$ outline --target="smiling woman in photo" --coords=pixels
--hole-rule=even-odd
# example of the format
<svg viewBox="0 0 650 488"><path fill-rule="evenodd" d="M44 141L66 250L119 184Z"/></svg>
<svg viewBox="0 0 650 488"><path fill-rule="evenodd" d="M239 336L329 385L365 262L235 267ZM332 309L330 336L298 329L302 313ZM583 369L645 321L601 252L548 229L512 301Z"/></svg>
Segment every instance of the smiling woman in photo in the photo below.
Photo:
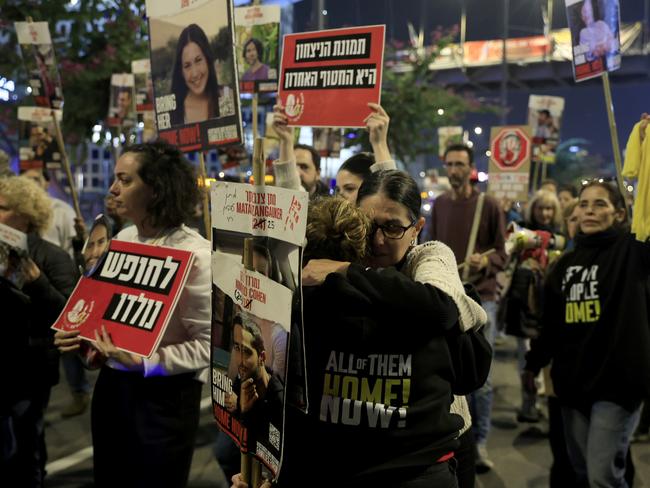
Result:
<svg viewBox="0 0 650 488"><path fill-rule="evenodd" d="M214 118L219 117L219 90L215 66L215 59L207 37L203 30L197 24L190 24L181 33L178 40L175 60L172 75L172 82L171 89L176 98L176 107L171 116L172 125L178 125L199 122Z"/></svg>

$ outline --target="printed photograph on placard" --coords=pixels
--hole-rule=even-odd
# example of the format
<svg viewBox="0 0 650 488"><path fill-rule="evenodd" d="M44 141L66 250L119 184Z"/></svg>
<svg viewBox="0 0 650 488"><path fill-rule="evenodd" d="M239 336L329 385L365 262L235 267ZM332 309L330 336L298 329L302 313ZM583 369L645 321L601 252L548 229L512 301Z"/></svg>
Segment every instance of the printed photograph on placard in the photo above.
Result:
<svg viewBox="0 0 650 488"><path fill-rule="evenodd" d="M94 221L82 250L82 254L84 262L84 276L91 276L102 264L106 258L113 234L113 223L111 218L104 214L100 214L95 217Z"/></svg>
<svg viewBox="0 0 650 488"><path fill-rule="evenodd" d="M185 151L205 150L241 141L241 124L234 41L232 0L198 0L192 2L168 3L147 1L147 13L149 20L151 56L151 73L153 81L157 127L161 138Z"/></svg>
<svg viewBox="0 0 650 488"><path fill-rule="evenodd" d="M532 138L532 159L535 161L551 164L555 163L555 155L557 146L560 140L560 129L565 100L561 97L530 95L528 107L528 124L531 128Z"/></svg>
<svg viewBox="0 0 650 488"><path fill-rule="evenodd" d="M136 112L141 113L148 111L153 111L153 84L151 76L150 61L148 58L139 60L132 61L132 72L134 76L135 90L135 100Z"/></svg>
<svg viewBox="0 0 650 488"><path fill-rule="evenodd" d="M443 127L438 127L438 153L440 158L442 159L447 148L454 144L459 144L463 143L463 128L460 126L447 126Z"/></svg>
<svg viewBox="0 0 650 488"><path fill-rule="evenodd" d="M24 64L28 74L31 93L37 106L59 109L63 108L63 92L53 47L47 22L16 22L15 26L19 44L21 48Z"/></svg>
<svg viewBox="0 0 650 488"><path fill-rule="evenodd" d="M315 128L312 130L313 140L313 146L322 157L339 157L342 144L342 133L341 129L321 128Z"/></svg>
<svg viewBox="0 0 650 488"><path fill-rule="evenodd" d="M279 45L281 9L279 5L264 6L260 5L246 7L235 8L235 31L239 72L240 88L241 92L267 91L277 91L277 84L279 61Z"/></svg>
<svg viewBox="0 0 650 488"><path fill-rule="evenodd" d="M283 414L286 403L303 409L307 406L301 319L300 308L301 245L304 241L307 200L306 193L269 186L260 187L247 184L219 182L211 187L213 238L212 277L213 281L212 366L212 386L214 411L218 426L233 439L242 451L251 453L265 465L272 477L276 476L280 467L284 434Z"/></svg>
<svg viewBox="0 0 650 488"><path fill-rule="evenodd" d="M19 127L19 163L21 171L25 171L29 169L43 169L56 170L61 169L61 153L55 135L55 129L51 114L51 109L40 107L19 107L18 113ZM61 122L62 116L61 110L56 110L57 119Z"/></svg>
<svg viewBox="0 0 650 488"><path fill-rule="evenodd" d="M574 77L576 81L581 81L598 76L607 71L613 71L620 68L621 60L620 37L620 13L619 0L567 0L566 4L568 25L570 29L573 49L573 57Z"/></svg>
<svg viewBox="0 0 650 488"><path fill-rule="evenodd" d="M112 74L111 80L109 110L107 120L107 125L113 127L131 127L136 124L134 75L131 73Z"/></svg>

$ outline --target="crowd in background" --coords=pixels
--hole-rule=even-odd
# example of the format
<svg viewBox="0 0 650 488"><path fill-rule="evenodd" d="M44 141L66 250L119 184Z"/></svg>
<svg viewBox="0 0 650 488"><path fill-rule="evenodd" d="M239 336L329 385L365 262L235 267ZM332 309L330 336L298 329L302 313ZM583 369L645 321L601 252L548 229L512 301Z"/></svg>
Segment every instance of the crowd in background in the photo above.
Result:
<svg viewBox="0 0 650 488"><path fill-rule="evenodd" d="M579 190L569 182L544 181L523 206L485 194L472 179L474 151L463 143L447 147L442 161L451 187L435 200L425 236L419 187L408 173L397 170L386 141L391 119L379 105L370 104L366 121L374 153L359 153L343 163L336 177L336 196L320 178L320 157L313 147L295 144L281 107L276 107L274 127L280 138L280 155L274 166L277 185L309 191L308 241L304 266L306 340L314 358L328 340L334 348L342 339L330 333L310 336L310 330L327 330L318 312L334 299L341 304L332 326L364 331L355 347L401 348L416 359L418 381L427 386L411 395L410 412L423 412L407 430L392 425L383 433L328 427L312 415L287 414L283 487L319 469L313 462L326 467L321 483L397 486L474 486L476 475L494 468L488 450L493 398L489 355L503 335L515 336L522 396L517 421L534 424L547 414L553 462L550 486L630 486L635 475L628 448L633 440L648 441L650 384L650 325L648 319L650 248L630 234L630 195L621 195L615 183L587 177ZM188 225L194 218L199 191L192 166L178 150L160 142L127 147L118 160L105 211L89 229L68 204L47 195L50 174L45 168L0 176L0 222L28 235L29 252L18 264L25 281L17 285L9 279L10 267L0 279L0 293L13 323L3 344L2 456L2 477L12 486L43 486L46 461L44 417L52 386L58 383L60 359L71 396L62 416L81 415L91 403L96 486L120 486L128 470L132 479L152 484L152 472L163 486L183 486L187 482L198 421L201 385L206 381L210 342L210 243ZM92 346L74 334L50 330L81 274L94 266L112 238L192 250L197 255L176 312L155 355L146 359L118 350L105 330L99 331ZM307 431L324 441L318 455L306 459L292 447ZM647 147L645 115L635 129L639 147ZM396 341L391 329L415 335L418 345ZM102 368L93 390L86 376L86 368ZM235 486L245 486L234 466L231 473ZM475 364L474 375L460 372L469 364ZM218 459L227 457L229 446L217 451ZM170 392L177 392L179 402L167 402Z"/></svg>

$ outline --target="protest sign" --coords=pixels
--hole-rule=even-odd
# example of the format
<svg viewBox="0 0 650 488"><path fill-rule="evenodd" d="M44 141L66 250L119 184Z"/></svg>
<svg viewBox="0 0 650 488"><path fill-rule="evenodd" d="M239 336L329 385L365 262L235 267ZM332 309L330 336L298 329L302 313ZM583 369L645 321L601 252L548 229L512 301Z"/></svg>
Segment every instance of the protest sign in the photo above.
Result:
<svg viewBox="0 0 650 488"><path fill-rule="evenodd" d="M312 145L321 157L339 157L342 144L342 137L343 137L341 129L335 128L314 128L312 131L313 141Z"/></svg>
<svg viewBox="0 0 650 488"><path fill-rule="evenodd" d="M235 32L239 72L240 88L241 92L252 92L277 91L277 77L279 62L279 46L281 9L279 5L263 6L259 5L235 8Z"/></svg>
<svg viewBox="0 0 650 488"><path fill-rule="evenodd" d="M24 233L4 224L0 223L0 275L12 283L18 288L22 288L26 279L23 271L22 260L28 257L27 235Z"/></svg>
<svg viewBox="0 0 650 488"><path fill-rule="evenodd" d="M187 152L212 148L242 142L242 134L234 41L232 0L195 0L191 2L164 2L147 0L146 5L150 31L151 69L154 88L156 119L159 137Z"/></svg>
<svg viewBox="0 0 650 488"><path fill-rule="evenodd" d="M561 121L565 103L564 98L558 97L534 95L530 95L528 107L528 123L533 137L532 142L532 160L538 162L549 164L555 163L555 155L557 146L559 143L559 136Z"/></svg>
<svg viewBox="0 0 650 488"><path fill-rule="evenodd" d="M111 75L111 82L109 108L107 120L107 125L113 127L132 127L135 123L136 119L135 108L135 82L133 73L120 73Z"/></svg>
<svg viewBox="0 0 650 488"><path fill-rule="evenodd" d="M105 254L89 273L81 278L63 310L52 328L59 330L79 330L82 338L95 342L95 331L101 332L101 327L105 326L117 348L147 358L156 350L175 307L189 273L193 259L192 252L171 248L112 240Z"/></svg>
<svg viewBox="0 0 650 488"><path fill-rule="evenodd" d="M282 56L279 96L291 126L334 127L365 127L364 120L369 114L368 102L380 104L382 65L383 61L385 25L329 30L285 35Z"/></svg>
<svg viewBox="0 0 650 488"><path fill-rule="evenodd" d="M63 92L53 47L47 22L15 22L16 35L21 48L23 60L28 73L31 92L37 106L58 109L63 109Z"/></svg>
<svg viewBox="0 0 650 488"><path fill-rule="evenodd" d="M47 169L56 170L61 169L61 154L55 136L55 131L52 113L54 113L60 124L62 117L62 111L41 107L26 107L20 106L18 110L19 130L19 145L20 170L25 171L31 169Z"/></svg>
<svg viewBox="0 0 650 488"><path fill-rule="evenodd" d="M292 306L300 307L300 246L304 243L308 197L307 193L278 188L223 182L212 185L212 220L215 250L212 263L213 275L212 374L212 391L214 414L220 428L230 436L242 450L255 456L277 477L282 455L284 408L286 402L305 407L304 374L292 367L292 373L303 381L291 381L296 387L290 391L285 390L287 374L289 332L301 327L292 316ZM263 398L252 397L249 392L265 391ZM304 347L295 353L302 358Z"/></svg>
<svg viewBox="0 0 650 488"><path fill-rule="evenodd" d="M219 228L231 231L261 236L267 236L299 246L303 243L306 226L306 212L308 197L306 193L289 190L277 187L256 187L251 185L227 182L217 182L212 188L212 221L223 222Z"/></svg>
<svg viewBox="0 0 650 488"><path fill-rule="evenodd" d="M530 175L531 141L530 130L529 126L502 126L492 128L490 148L491 152L488 171L489 176L488 185L488 192L498 199L505 198L515 201L527 201Z"/></svg>
<svg viewBox="0 0 650 488"><path fill-rule="evenodd" d="M132 72L134 76L135 94L135 104L136 112L141 113L153 111L153 83L151 77L150 59L142 59L132 61Z"/></svg>
<svg viewBox="0 0 650 488"><path fill-rule="evenodd" d="M442 159L447 148L454 144L463 144L463 128L460 126L447 126L443 127L438 127L438 153L440 158Z"/></svg>
<svg viewBox="0 0 650 488"><path fill-rule="evenodd" d="M572 44L574 77L577 83L600 75L605 72L616 70L620 68L621 60L620 37L620 9L618 0L566 0L566 6L567 18L570 31Z"/></svg>

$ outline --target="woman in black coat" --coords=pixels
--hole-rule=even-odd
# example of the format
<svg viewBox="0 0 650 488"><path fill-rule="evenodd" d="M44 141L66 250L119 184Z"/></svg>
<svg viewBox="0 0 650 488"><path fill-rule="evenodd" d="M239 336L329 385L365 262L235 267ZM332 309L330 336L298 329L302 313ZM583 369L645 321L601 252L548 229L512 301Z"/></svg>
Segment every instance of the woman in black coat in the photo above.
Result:
<svg viewBox="0 0 650 488"><path fill-rule="evenodd" d="M53 345L53 332L50 328L62 310L77 281L77 275L73 262L65 251L41 238L38 234L46 228L51 217L50 201L45 192L28 178L20 177L0 178L0 223L26 234L27 254L19 255L14 268L9 267L0 279L0 289L5 317L10 317L11 340L3 341L2 370L5 374L3 381L3 398L0 412L2 427L2 486L42 487L45 474L46 454L44 436L43 416L49 400L51 387L58 382L58 352Z"/></svg>

